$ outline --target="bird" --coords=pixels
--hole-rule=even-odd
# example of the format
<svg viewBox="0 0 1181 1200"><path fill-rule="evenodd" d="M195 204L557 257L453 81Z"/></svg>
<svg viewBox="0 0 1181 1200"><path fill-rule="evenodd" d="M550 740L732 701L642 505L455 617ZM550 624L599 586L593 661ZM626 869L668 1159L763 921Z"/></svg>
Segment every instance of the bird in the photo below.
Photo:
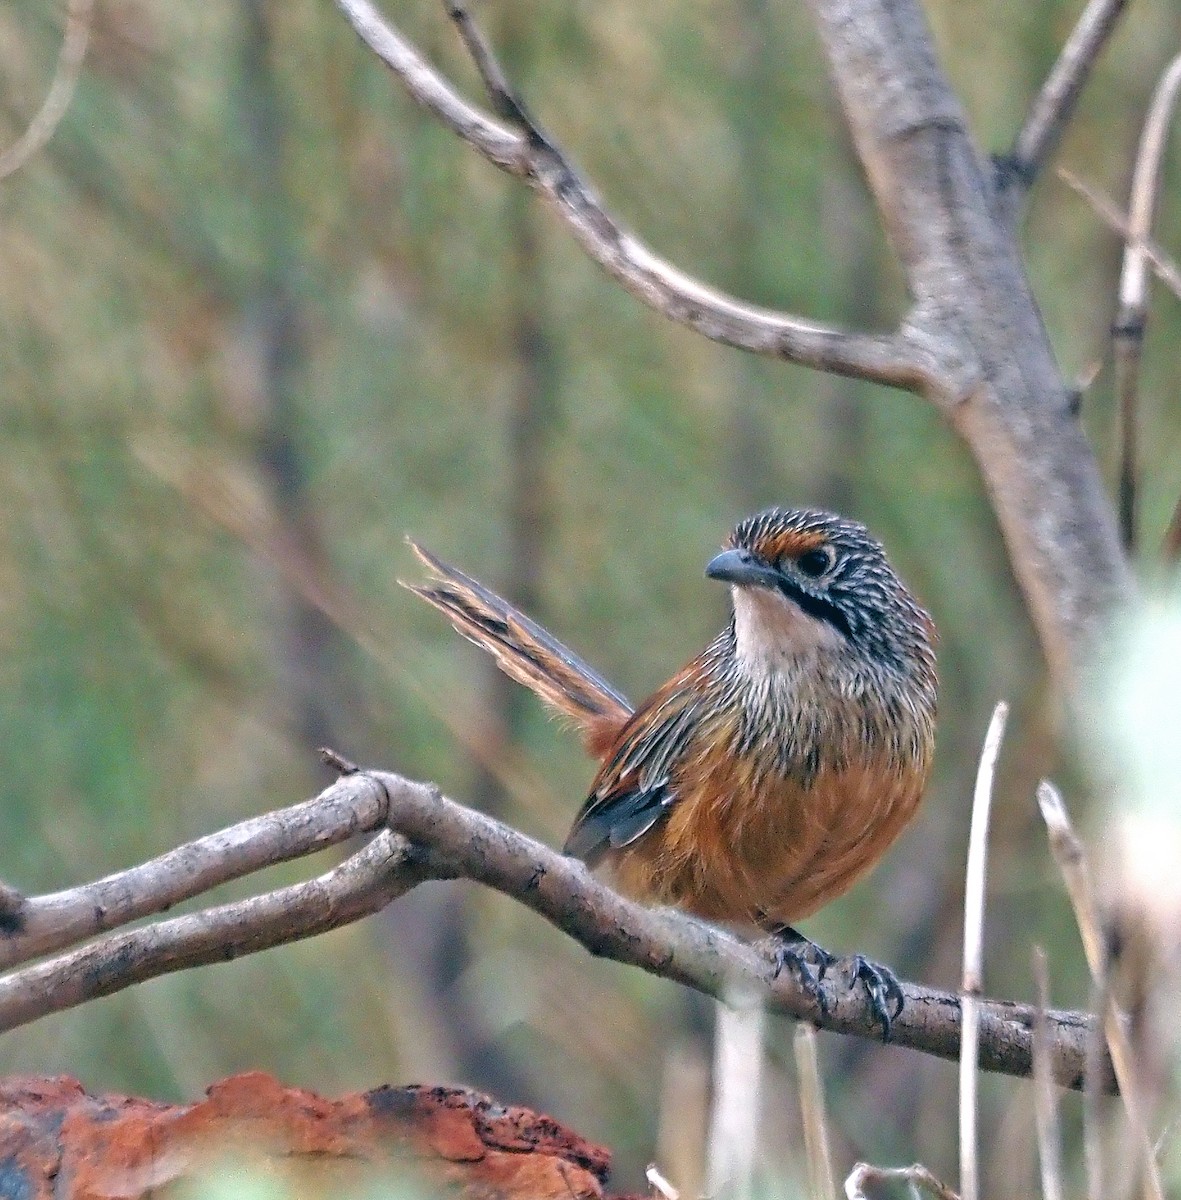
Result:
<svg viewBox="0 0 1181 1200"><path fill-rule="evenodd" d="M776 973L790 964L825 1009L821 980L837 959L794 927L869 873L915 814L926 787L934 757L937 687L934 623L890 564L882 544L859 522L820 509L774 507L739 521L705 569L706 577L729 585L730 620L710 644L637 707L564 644L496 593L410 540L431 579L407 587L444 614L459 632L491 654L498 666L575 727L599 768L564 845L564 853L606 870L615 888L642 902L679 908L704 920L759 933L776 947ZM892 971L854 954L850 974L864 985L886 1041L903 1004L903 993Z"/></svg>

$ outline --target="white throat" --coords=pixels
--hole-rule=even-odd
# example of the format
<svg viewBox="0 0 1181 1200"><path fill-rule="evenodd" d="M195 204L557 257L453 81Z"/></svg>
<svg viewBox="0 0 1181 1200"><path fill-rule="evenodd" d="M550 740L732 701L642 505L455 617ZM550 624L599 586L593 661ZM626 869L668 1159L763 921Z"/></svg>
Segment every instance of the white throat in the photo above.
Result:
<svg viewBox="0 0 1181 1200"><path fill-rule="evenodd" d="M731 591L735 620L737 658L739 666L753 679L760 680L774 675L793 675L801 663L812 659L824 648L838 644L841 636L830 624L807 613L785 596L762 587L731 586Z"/></svg>

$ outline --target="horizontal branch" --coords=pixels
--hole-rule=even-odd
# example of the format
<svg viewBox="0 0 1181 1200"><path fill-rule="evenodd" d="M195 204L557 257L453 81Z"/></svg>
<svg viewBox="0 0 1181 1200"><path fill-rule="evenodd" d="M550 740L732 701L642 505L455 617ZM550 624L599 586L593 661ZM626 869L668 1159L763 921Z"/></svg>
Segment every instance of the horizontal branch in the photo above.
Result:
<svg viewBox="0 0 1181 1200"><path fill-rule="evenodd" d="M880 1024L864 989L825 980L826 1011L791 972L774 977L772 958L754 945L674 910L649 908L624 898L594 878L580 861L560 854L497 821L447 800L434 788L391 774L374 772L389 794L389 825L451 867L456 876L477 880L533 909L596 955L634 966L722 999L736 986L761 998L769 1009L837 1033L880 1039ZM959 1055L962 1009L959 996L904 982L904 1007L891 1026L891 1042L951 1060ZM984 999L980 1006L980 1068L1026 1077L1032 1071L1032 1033L1038 1012L1033 1006ZM1055 1011L1048 1014L1054 1077L1062 1086L1082 1089L1087 1045L1092 1018L1083 1013Z"/></svg>
<svg viewBox="0 0 1181 1200"><path fill-rule="evenodd" d="M146 928L111 934L83 948L0 978L0 1033L167 973L231 959L332 930L374 913L426 878L406 840L385 830L363 848L334 869L314 879L251 898L164 921ZM436 868L429 878L444 877Z"/></svg>
<svg viewBox="0 0 1181 1200"><path fill-rule="evenodd" d="M880 1025L865 990L830 974L824 982L825 1005L789 971L775 977L773 959L757 945L671 909L653 909L628 900L592 876L583 865L493 819L458 805L427 785L385 772L351 772L314 799L233 827L130 870L64 894L28 899L28 911L36 916L38 945L81 940L95 931L76 924L79 899L120 880L119 894L105 920L160 911L162 897L191 897L201 888L247 873L249 860L269 867L280 848L287 858L339 842L377 819L390 826L339 866L315 879L130 931L106 934L87 945L0 977L0 1032L166 973L225 960L317 934L365 917L424 880L470 878L513 898L541 915L596 955L625 963L722 999L737 985L775 1011L834 1032L879 1039ZM959 1054L962 1015L959 996L905 983L903 1009L890 1028L893 1043L949 1059ZM981 1001L981 1068L1019 1076L1030 1075L1035 1008L1011 1002ZM1054 1078L1065 1087L1082 1087L1091 1018L1079 1012L1047 1013ZM0 937L0 949L18 944L28 953L31 933ZM71 928L68 935L48 927L52 910ZM216 846L223 846L227 865L218 871L210 861Z"/></svg>
<svg viewBox="0 0 1181 1200"><path fill-rule="evenodd" d="M19 931L0 939L0 968L16 965L169 908L224 883L337 844L353 836L376 830L385 823L385 794L372 779L363 785L351 778L337 783L310 801L256 817L180 847L140 865L76 888L24 900L19 912Z"/></svg>
<svg viewBox="0 0 1181 1200"><path fill-rule="evenodd" d="M369 0L335 0L362 40L399 79L409 96L496 166L524 181L547 201L592 260L648 307L720 343L832 373L856 377L914 391L936 390L943 380L930 346L907 326L892 335L852 332L743 302L689 276L655 254L609 215L592 189L580 178L553 140L538 129L506 86L501 72L461 5L447 5L487 83L503 88L500 94L489 88L512 129L466 101L400 32L384 20Z"/></svg>

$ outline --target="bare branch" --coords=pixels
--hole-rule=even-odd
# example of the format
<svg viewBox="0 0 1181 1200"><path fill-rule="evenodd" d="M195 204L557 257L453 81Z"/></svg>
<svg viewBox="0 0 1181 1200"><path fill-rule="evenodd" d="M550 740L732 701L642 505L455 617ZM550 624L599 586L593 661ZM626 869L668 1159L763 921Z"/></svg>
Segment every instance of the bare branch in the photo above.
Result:
<svg viewBox="0 0 1181 1200"><path fill-rule="evenodd" d="M1151 1140L1135 1069L1135 1060L1122 1015L1109 989L1109 953L1093 892L1083 846L1073 828L1061 795L1048 781L1043 780L1037 788L1037 800L1048 831L1051 851L1062 875L1082 939L1086 958L1095 986L1108 997L1103 1016L1103 1026L1129 1124L1142 1157L1147 1195L1156 1200L1163 1200L1163 1188Z"/></svg>
<svg viewBox="0 0 1181 1200"><path fill-rule="evenodd" d="M230 959L322 933L372 914L428 876L404 840L384 830L358 853L320 877L245 900L167 920L143 929L109 935L86 947L0 978L0 1031L6 1031L53 1012L58 1012L166 973ZM430 877L443 877L436 867Z"/></svg>
<svg viewBox="0 0 1181 1200"><path fill-rule="evenodd" d="M982 990L983 954L988 830L996 766L1007 720L1008 704L1002 701L995 706L981 750L974 791L966 872L962 987L963 997L963 1034L959 1072L960 1188L964 1200L977 1200L979 1193L978 1162L978 1091L979 1007Z"/></svg>
<svg viewBox="0 0 1181 1200"><path fill-rule="evenodd" d="M674 910L649 908L627 900L593 878L582 864L486 816L461 807L429 787L380 771L374 774L390 795L390 825L416 844L427 848L456 875L482 882L531 908L597 955L632 965L716 997L725 996L730 988L743 984L763 998L768 1010L811 1022L821 1029L879 1040L882 1032L865 989L844 986L839 978L825 980L826 1010L822 1012L816 996L787 971L774 978L774 965L759 949L718 928L689 918ZM959 1056L962 1004L956 995L903 983L904 1008L891 1026L891 1042L945 1058ZM1031 1072L1033 1007L1009 1002L985 1001L981 1007L981 1068L1026 1076ZM1054 1036L1054 1076L1063 1087L1081 1088L1090 1018L1081 1013L1051 1013Z"/></svg>
<svg viewBox="0 0 1181 1200"><path fill-rule="evenodd" d="M208 884L243 874L248 858L269 865L278 845L289 858L300 844L307 852L341 840L386 811L391 829L409 840L414 850L406 851L382 833L361 852L318 879L129 932L109 933L91 944L0 978L0 1031L165 973L230 958L322 932L378 910L384 903L425 879L470 878L498 890L537 912L593 952L721 998L739 987L773 1010L835 1032L877 1039L881 1028L865 989L851 987L836 970L824 982L826 1004L822 1012L816 992L785 972L775 978L775 964L758 947L676 911L651 909L627 900L593 878L581 864L488 817L457 805L426 785L379 771L347 774L314 801L256 819L110 879L152 888L151 900L118 894L111 898L120 917L157 911L161 897L194 895L201 880ZM959 996L904 983L904 1009L891 1025L892 1042L944 1058L955 1058L960 1051L961 1007ZM1011 1002L987 1001L981 1004L981 1068L1009 1074L1030 1075L1035 1009ZM1075 1011L1049 1013L1053 1076L1063 1087L1082 1088L1091 1018ZM73 930L70 941L89 936L95 929L78 925L73 901L60 909ZM218 837L233 865L219 872L209 866ZM45 927L39 914L37 937L59 946L64 938ZM28 899L30 912L44 914L48 897ZM325 832L330 810L338 813L340 829ZM1100 1086L1111 1091L1112 1078L1105 1065ZM306 826L281 833L269 824ZM184 853L195 847L196 871ZM236 850L244 828L253 834Z"/></svg>
<svg viewBox="0 0 1181 1200"><path fill-rule="evenodd" d="M76 888L25 900L18 933L0 939L0 967L11 966L49 953L143 917L158 913L233 879L333 846L353 836L378 829L385 823L385 793L371 777L349 778L331 787L312 800L251 819L185 845L135 867Z"/></svg>
<svg viewBox="0 0 1181 1200"><path fill-rule="evenodd" d="M447 5L476 61L502 117L518 127L510 130L467 102L367 0L335 0L360 37L396 75L410 95L492 163L524 181L547 201L589 256L628 291L657 312L720 343L834 373L856 377L914 391L938 388L941 380L933 358L921 339L906 332L875 334L846 331L740 301L689 276L657 256L609 215L591 188L575 172L560 149L533 122L509 88L502 70L462 4Z"/></svg>
<svg viewBox="0 0 1181 1200"><path fill-rule="evenodd" d="M1010 213L1015 217L1020 208L1019 200L1028 191L1041 169L1054 152L1066 127L1073 115L1077 101L1095 63L1110 37L1128 0L1090 0L1087 5L1031 107L1009 155L1000 161L1001 176L998 182L1012 197Z"/></svg>
<svg viewBox="0 0 1181 1200"><path fill-rule="evenodd" d="M1074 400L1061 377L1013 235L997 223L995 189L967 132L963 111L937 61L920 0L809 0L853 140L908 284L912 305L896 334L851 333L739 302L683 274L621 229L511 93L482 39L476 53L497 104L511 116L512 130L466 102L366 0L335 0L363 40L394 72L410 95L491 161L541 193L585 250L609 275L655 310L719 342L821 369L917 391L937 405L976 457L1051 671L1068 696L1078 696L1110 617L1135 591L1098 466L1073 413Z"/></svg>
<svg viewBox="0 0 1181 1200"><path fill-rule="evenodd" d="M0 179L5 178L18 170L49 141L69 106L74 94L81 71L89 38L94 0L70 0L65 31L52 83L41 107L18 140L0 155Z"/></svg>
<svg viewBox="0 0 1181 1200"><path fill-rule="evenodd" d="M1181 54L1171 62L1155 89L1142 133L1134 169L1129 207L1128 230L1118 291L1118 308L1112 331L1116 384L1120 418L1119 515L1123 544L1130 550L1135 549L1138 481L1138 407L1140 368L1149 304L1146 243L1150 240L1159 191L1161 171L1170 120L1181 85Z"/></svg>

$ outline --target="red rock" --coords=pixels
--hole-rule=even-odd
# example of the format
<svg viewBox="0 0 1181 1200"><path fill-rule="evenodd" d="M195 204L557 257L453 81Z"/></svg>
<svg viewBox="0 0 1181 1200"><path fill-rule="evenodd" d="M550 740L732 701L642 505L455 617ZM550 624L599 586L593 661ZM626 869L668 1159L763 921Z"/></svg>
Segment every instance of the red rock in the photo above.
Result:
<svg viewBox="0 0 1181 1200"><path fill-rule="evenodd" d="M208 1089L205 1100L189 1105L170 1105L114 1094L93 1096L72 1078L15 1077L0 1081L0 1200L136 1200L173 1181L228 1171L288 1180L299 1197L342 1197L369 1179L414 1177L435 1191L445 1188L478 1200L601 1200L610 1154L547 1117L463 1089L436 1087L386 1087L329 1100L309 1091L284 1087L265 1073L250 1073L222 1080Z"/></svg>

